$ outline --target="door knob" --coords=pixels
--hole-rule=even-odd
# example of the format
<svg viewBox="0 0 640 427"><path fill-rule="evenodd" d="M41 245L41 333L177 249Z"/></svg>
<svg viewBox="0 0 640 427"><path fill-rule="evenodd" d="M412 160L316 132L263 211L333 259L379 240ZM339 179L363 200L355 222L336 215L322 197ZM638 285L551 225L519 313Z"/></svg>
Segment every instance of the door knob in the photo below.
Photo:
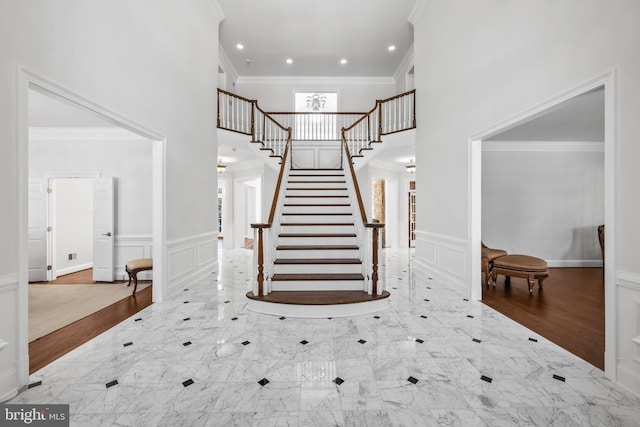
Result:
<svg viewBox="0 0 640 427"><path fill-rule="evenodd" d="M109 236L109 237L113 234L110 232L105 233L101 234L104 236Z"/></svg>

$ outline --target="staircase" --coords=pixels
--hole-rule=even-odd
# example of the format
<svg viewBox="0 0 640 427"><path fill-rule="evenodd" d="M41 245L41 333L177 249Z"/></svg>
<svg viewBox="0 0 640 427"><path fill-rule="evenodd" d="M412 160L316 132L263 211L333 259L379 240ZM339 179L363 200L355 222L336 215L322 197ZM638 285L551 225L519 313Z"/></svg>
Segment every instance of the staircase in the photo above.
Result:
<svg viewBox="0 0 640 427"><path fill-rule="evenodd" d="M344 290L363 291L365 286L362 270L361 249L358 244L354 215L355 211L349 196L344 169L297 169L290 172L286 185L279 232L277 237L276 254L271 285L271 291L327 291Z"/></svg>

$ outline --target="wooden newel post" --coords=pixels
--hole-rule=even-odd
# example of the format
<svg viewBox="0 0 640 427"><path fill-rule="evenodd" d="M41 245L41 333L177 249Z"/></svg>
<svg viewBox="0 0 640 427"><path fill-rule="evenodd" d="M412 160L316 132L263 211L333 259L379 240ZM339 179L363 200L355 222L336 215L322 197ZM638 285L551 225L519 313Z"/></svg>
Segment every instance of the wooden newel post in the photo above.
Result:
<svg viewBox="0 0 640 427"><path fill-rule="evenodd" d="M367 228L372 228L372 274L371 278L372 288L372 295L377 295L378 269L378 258L379 236L379 229L383 228L384 224L377 222L365 224Z"/></svg>
<svg viewBox="0 0 640 427"><path fill-rule="evenodd" d="M257 242L253 242L256 246L257 250L257 271L258 295L254 295L259 297L263 296L264 290L264 256L263 233L263 229L270 226L267 224L251 224L251 228L257 229L257 233L258 237Z"/></svg>

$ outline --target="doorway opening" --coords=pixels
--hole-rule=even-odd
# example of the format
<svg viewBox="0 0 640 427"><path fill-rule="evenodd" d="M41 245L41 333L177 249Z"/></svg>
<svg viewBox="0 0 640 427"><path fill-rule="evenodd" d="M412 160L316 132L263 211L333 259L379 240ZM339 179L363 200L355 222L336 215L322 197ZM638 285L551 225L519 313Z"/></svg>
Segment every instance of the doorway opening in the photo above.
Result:
<svg viewBox="0 0 640 427"><path fill-rule="evenodd" d="M20 292L18 308L22 320L19 336L20 359L24 361L20 376L25 382L29 373L45 365L123 320L123 311L117 317L99 308L99 315L84 316L83 320L93 316L92 325L84 325L86 331L71 332L66 338L59 335L65 326L32 342L28 328L30 313L29 283L34 264L44 264L44 271L60 274L82 267L95 267L95 252L88 248L86 242L70 242L74 250L62 249L57 250L69 261L79 260L84 262L54 270L54 264L63 265L62 260L53 261L53 240L50 236L54 230L50 219L51 207L44 196L34 203L45 210L38 218L45 226L44 235L34 242L32 230L34 201L31 196L35 188L32 178L37 178L44 192L52 191L49 180L58 190L72 182L101 180L108 175L120 175L105 172L105 167L96 168L96 162L103 161L102 166L110 159L119 168L124 162L118 156L118 145L126 142L122 135L127 134L129 140L146 141L137 147L146 158L147 165L144 179L148 184L147 193L142 199L150 214L145 221L150 225L144 250L154 260L153 281L156 285L136 294L133 303L127 304L133 312L124 315L124 319L155 301L162 301L164 294L164 244L165 240L164 201L164 138L130 121L23 68L19 68L18 91L19 106L17 147L18 151L20 220L19 275ZM107 281L125 279L119 273L118 263L127 263L136 245L129 245L133 231L118 242L113 266L104 270L113 274ZM87 204L76 198L67 208L78 213L87 211ZM113 228L105 236L118 240L117 230ZM126 229L125 221L119 221L118 225ZM63 219L70 222L68 211ZM79 341L72 336L83 336ZM132 295L129 287L126 297ZM65 227L58 222L56 228ZM113 132L121 136L113 138ZM72 322L77 327L80 322Z"/></svg>
<svg viewBox="0 0 640 427"><path fill-rule="evenodd" d="M521 313L525 312L533 323L527 323L522 319L514 319L604 370L610 378L615 374L611 364L614 360L615 324L610 321L615 311L615 300L611 294L614 289L610 268L615 262L615 256L608 251L612 244L611 239L606 239L607 267L603 277L602 265L603 261L598 239L598 226L605 225L608 231L615 226L613 213L614 171L613 106L613 75L609 73L470 139L470 224L470 234L471 298L485 301L497 310L495 298L490 304L488 297L501 296L503 305L519 301ZM504 277L500 277L495 288L483 288L480 262L481 241L491 247L538 257L549 261L550 275L541 291L535 289L520 296L519 279L512 279L510 287L505 287ZM584 285L587 280L593 289L590 297L584 299L582 309L572 317L569 307L576 305L576 293L554 295L571 287ZM535 329L551 312L564 319L551 321L547 332ZM582 331L571 334L569 327L584 320ZM594 139L586 135L595 129L598 134ZM516 172L512 165L521 165Z"/></svg>

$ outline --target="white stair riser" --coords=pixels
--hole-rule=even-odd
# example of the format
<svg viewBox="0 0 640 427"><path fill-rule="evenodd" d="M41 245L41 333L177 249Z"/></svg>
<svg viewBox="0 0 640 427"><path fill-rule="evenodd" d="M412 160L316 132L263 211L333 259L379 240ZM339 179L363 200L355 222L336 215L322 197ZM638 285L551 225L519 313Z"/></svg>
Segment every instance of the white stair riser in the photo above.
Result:
<svg viewBox="0 0 640 427"><path fill-rule="evenodd" d="M301 291L316 290L320 291L341 290L364 290L364 280L345 280L343 281L271 281L271 287L272 291Z"/></svg>
<svg viewBox="0 0 640 427"><path fill-rule="evenodd" d="M278 237L278 245L356 245L357 241L356 237L329 237L323 236L321 237Z"/></svg>
<svg viewBox="0 0 640 427"><path fill-rule="evenodd" d="M274 264L274 274L355 274L362 273L362 264Z"/></svg>
<svg viewBox="0 0 640 427"><path fill-rule="evenodd" d="M279 228L281 233L354 233L354 225L315 225L311 226L295 225L283 225Z"/></svg>
<svg viewBox="0 0 640 427"><path fill-rule="evenodd" d="M347 215L282 215L281 222L286 223L348 223L353 222L353 217L352 213Z"/></svg>
<svg viewBox="0 0 640 427"><path fill-rule="evenodd" d="M308 205L304 206L283 206L283 213L304 213L308 212L327 213L353 213L352 207L350 205L346 206L313 206ZM323 203L327 203L326 201Z"/></svg>
<svg viewBox="0 0 640 427"><path fill-rule="evenodd" d="M310 250L276 250L276 259L285 259L289 258L296 259L319 258L341 259L342 258L360 258L359 250L355 249L340 250L324 249L314 249Z"/></svg>
<svg viewBox="0 0 640 427"><path fill-rule="evenodd" d="M347 190L327 189L329 190L310 190L306 189L298 190L291 190L287 189L284 195L291 196L314 196L323 197L327 200L330 200L326 196L344 195L348 195Z"/></svg>
<svg viewBox="0 0 640 427"><path fill-rule="evenodd" d="M289 181L287 184L287 189L295 188L297 189L320 188L346 188L347 185L346 182L320 182L323 181L330 181L328 180L317 180L317 182L293 182ZM301 180L293 180L296 181L303 181Z"/></svg>

